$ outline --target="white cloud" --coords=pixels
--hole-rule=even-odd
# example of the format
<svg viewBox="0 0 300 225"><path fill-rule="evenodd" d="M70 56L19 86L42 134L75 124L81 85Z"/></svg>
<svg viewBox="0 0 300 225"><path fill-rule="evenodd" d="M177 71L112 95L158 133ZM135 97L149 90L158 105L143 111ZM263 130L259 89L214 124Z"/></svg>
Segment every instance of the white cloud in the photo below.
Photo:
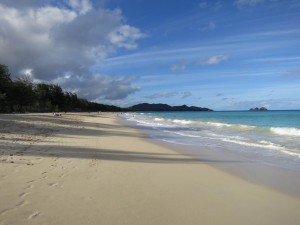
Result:
<svg viewBox="0 0 300 225"><path fill-rule="evenodd" d="M229 57L226 55L214 55L216 56L212 56L206 59L201 61L201 64L204 65L209 65L218 64L224 61L228 60Z"/></svg>
<svg viewBox="0 0 300 225"><path fill-rule="evenodd" d="M276 2L278 1L276 0L236 0L234 3L235 6L240 7L253 7L259 4L266 2L271 2L269 3Z"/></svg>
<svg viewBox="0 0 300 225"><path fill-rule="evenodd" d="M124 99L129 95L139 90L140 88L132 84L137 78L133 76L113 77L102 75L86 75L84 76L75 76L69 77L67 76L56 79L62 86L64 88L69 91L77 92L80 97L86 98L94 101L109 100L113 100Z"/></svg>
<svg viewBox="0 0 300 225"><path fill-rule="evenodd" d="M128 25L124 25L122 26L121 26L112 31L108 36L108 40L114 45L118 47L121 47L129 49L133 49L137 47L137 43L136 45L135 41L143 37L145 37L145 35L140 32L139 29L136 28Z"/></svg>
<svg viewBox="0 0 300 225"><path fill-rule="evenodd" d="M89 71L91 67L102 62L109 54L115 52L120 48L124 48L128 49L137 48L137 41L145 35L137 28L126 24L121 11L117 9L113 10L101 8L94 8L90 0L62 0L54 5L41 5L41 1L25 0L19 5L5 0L0 2L0 62L8 65L12 74L16 76L28 70L35 80L48 81L59 80L67 74L70 76L70 80L75 79L72 85L77 84L79 92L92 99L96 98L92 89L80 92L79 84L77 76L92 78ZM131 86L132 79L126 82L111 78L110 83L116 82L117 85L122 84L116 93L123 93L111 97L102 93L100 95L109 98L124 97L128 93L138 90ZM106 89L100 86L106 83L98 81L98 89ZM108 81L108 78L102 76L100 80ZM68 82L63 85L68 88ZM86 92L91 91L90 95Z"/></svg>
<svg viewBox="0 0 300 225"><path fill-rule="evenodd" d="M149 49L142 52L107 58L105 61L106 66L113 68L120 66L124 67L125 66L132 67L132 65L141 66L149 65L149 63L155 63L159 61L168 65L169 67L174 62L181 62L183 59L189 62L198 61L199 59L207 57L207 52L215 52L211 54L218 54L218 52L229 52L232 54L239 55L243 54L252 55L253 53L262 55L266 51L276 51L279 45L283 48L289 48L291 44L295 47L297 45L292 42L291 36L298 35L300 34L300 29L288 29L286 30L276 30L253 33L246 33L238 35L228 36L224 36L221 41L213 41L207 40L200 43L202 44L178 48L174 47L166 49ZM291 41L279 42L273 40L279 38ZM286 55L281 57L287 57Z"/></svg>
<svg viewBox="0 0 300 225"><path fill-rule="evenodd" d="M186 70L186 64L184 63L177 63L179 64L174 64L170 67L171 71L176 72L178 72Z"/></svg>
<svg viewBox="0 0 300 225"><path fill-rule="evenodd" d="M42 2L41 0L21 0L17 1L7 0L1 0L1 3L0 4L6 5L10 7L21 8L23 8L30 7L30 8L39 6L43 3Z"/></svg>
<svg viewBox="0 0 300 225"><path fill-rule="evenodd" d="M24 71L23 72L25 76L33 77L31 76L33 76L33 72L32 69L24 69Z"/></svg>
<svg viewBox="0 0 300 225"><path fill-rule="evenodd" d="M223 6L223 5L222 1L218 1L213 3L212 2L208 2L202 1L204 2L200 2L198 5L198 8L203 9L207 9L205 8L212 9L215 11L216 11L220 10Z"/></svg>
<svg viewBox="0 0 300 225"><path fill-rule="evenodd" d="M200 30L203 31L210 31L215 29L216 27L216 26L215 22L211 21L209 23L203 26Z"/></svg>
<svg viewBox="0 0 300 225"><path fill-rule="evenodd" d="M81 14L83 14L87 12L92 9L92 5L90 1L88 0L68 0L69 5L76 11L80 13Z"/></svg>

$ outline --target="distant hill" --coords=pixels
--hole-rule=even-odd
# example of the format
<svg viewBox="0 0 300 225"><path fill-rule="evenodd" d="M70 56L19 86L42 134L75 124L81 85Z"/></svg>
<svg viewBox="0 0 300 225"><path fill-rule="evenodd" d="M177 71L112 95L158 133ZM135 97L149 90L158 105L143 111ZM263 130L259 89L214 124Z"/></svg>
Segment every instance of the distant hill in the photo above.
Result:
<svg viewBox="0 0 300 225"><path fill-rule="evenodd" d="M213 111L213 110L206 108L198 107L194 106L190 106L190 107L186 105L178 106L172 106L165 104L156 104L142 103L129 107L128 109L135 111Z"/></svg>

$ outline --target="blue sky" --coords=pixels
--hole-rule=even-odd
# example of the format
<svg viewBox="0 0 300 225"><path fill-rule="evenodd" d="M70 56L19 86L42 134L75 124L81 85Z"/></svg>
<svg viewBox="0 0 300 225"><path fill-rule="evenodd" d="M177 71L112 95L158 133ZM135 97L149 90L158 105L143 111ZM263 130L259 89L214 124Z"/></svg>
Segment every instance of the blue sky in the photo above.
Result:
<svg viewBox="0 0 300 225"><path fill-rule="evenodd" d="M131 96L132 101L162 102L172 104L185 104L199 105L221 110L240 109L246 109L257 106L265 106L276 109L291 108L300 108L300 2L292 1L232 1L164 1L163 5L160 1L140 1L115 1L111 2L112 7L120 7L130 23L140 28L148 36L139 42L139 48L133 51L120 53L106 59L104 64L96 68L112 74L135 75L139 77L137 83L142 90Z"/></svg>
<svg viewBox="0 0 300 225"><path fill-rule="evenodd" d="M45 61L37 65L17 63L2 56L1 61L7 62L10 68L17 64L18 71L24 71L38 81L50 80L60 83L64 88L76 91L82 96L95 101L122 106L128 106L143 102L177 105L186 104L207 107L217 110L246 110L252 107L263 106L273 109L300 109L300 0L221 0L199 1L119 0L94 1L84 0L45 1L38 4L32 0L25 6L15 5L3 0L2 7L27 12L28 7L37 11L47 6L58 9L60 14L70 19L46 24L50 27L45 32L49 36L47 44L57 46L64 42L65 50L75 38L74 46L64 53L61 49L54 50L56 55L46 60L59 68L57 75L41 75L40 71L51 70L41 66ZM53 58L59 54L66 61L64 65L60 64L61 60L56 62ZM79 51L90 52L85 58ZM67 61L66 57L71 55L75 56ZM75 43L79 52L74 52ZM32 52L32 58L39 54Z"/></svg>

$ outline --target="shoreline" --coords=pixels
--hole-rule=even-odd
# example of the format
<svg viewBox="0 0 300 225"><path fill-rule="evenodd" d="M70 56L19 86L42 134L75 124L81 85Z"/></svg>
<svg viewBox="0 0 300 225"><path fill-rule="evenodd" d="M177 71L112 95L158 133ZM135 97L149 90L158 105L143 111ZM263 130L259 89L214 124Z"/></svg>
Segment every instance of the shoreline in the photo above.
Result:
<svg viewBox="0 0 300 225"><path fill-rule="evenodd" d="M292 196L300 198L300 171L293 169L274 165L263 162L254 161L235 151L230 151L224 148L220 151L211 151L202 147L198 148L196 145L179 144L161 140L151 136L158 136L163 135L162 131L154 129L153 128L139 125L135 122L126 120L127 119L119 116L118 122L124 125L140 131L151 138L149 140L154 143L173 150L180 153L200 160L204 163L245 180L246 181L265 186Z"/></svg>
<svg viewBox="0 0 300 225"><path fill-rule="evenodd" d="M300 217L300 199L244 180L219 169L200 159L188 156L162 145L155 143L139 130L124 126L118 123L116 113L87 114L66 114L59 118L44 114L0 115L0 133L1 137L0 148L0 201L4 203L0 205L0 224L100 224L197 224L201 223L210 224L298 224Z"/></svg>

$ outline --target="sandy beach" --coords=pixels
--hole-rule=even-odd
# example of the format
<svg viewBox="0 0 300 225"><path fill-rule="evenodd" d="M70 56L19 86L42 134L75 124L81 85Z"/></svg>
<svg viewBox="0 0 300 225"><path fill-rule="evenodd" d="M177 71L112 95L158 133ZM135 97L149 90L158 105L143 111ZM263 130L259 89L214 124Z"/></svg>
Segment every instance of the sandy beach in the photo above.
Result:
<svg viewBox="0 0 300 225"><path fill-rule="evenodd" d="M153 142L144 134L137 130L117 123L117 114L109 113L87 113L85 114L64 114L60 117L55 117L49 114L0 115L0 225L37 224L78 224L133 225L152 224L159 225L206 224L228 224L232 225L261 224L267 225L300 224L300 198L251 182L212 166L204 159L194 158Z"/></svg>

